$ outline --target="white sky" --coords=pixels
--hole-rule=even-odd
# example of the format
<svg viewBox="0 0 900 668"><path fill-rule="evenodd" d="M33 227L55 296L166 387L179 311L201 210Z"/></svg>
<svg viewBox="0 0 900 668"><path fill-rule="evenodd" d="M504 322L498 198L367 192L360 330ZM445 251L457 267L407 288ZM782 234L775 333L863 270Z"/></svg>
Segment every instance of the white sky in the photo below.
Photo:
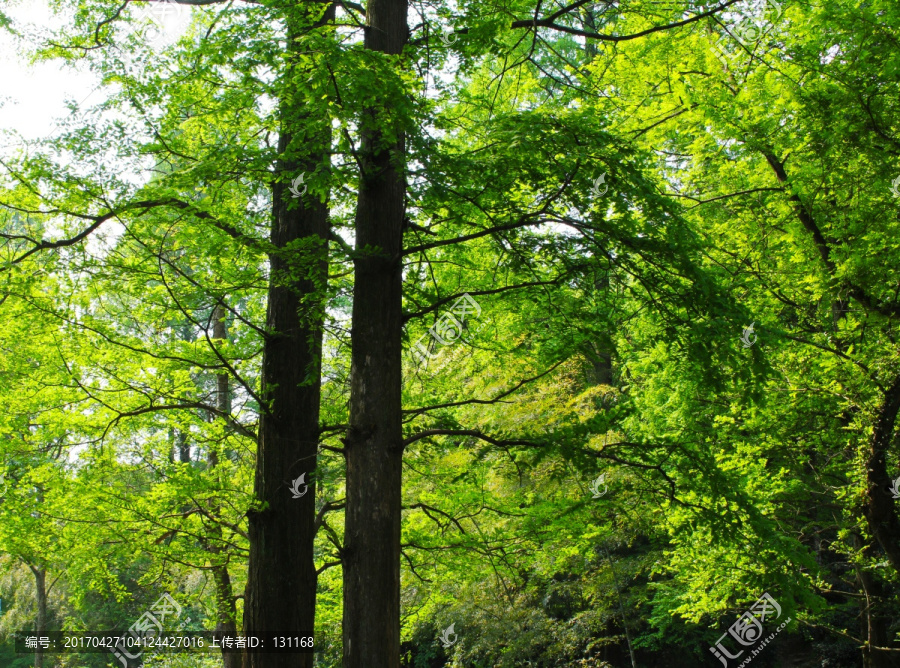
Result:
<svg viewBox="0 0 900 668"><path fill-rule="evenodd" d="M101 93L93 93L98 83L96 76L86 71L75 71L67 66L64 70L59 62L45 62L30 66L20 52L21 44L6 31L0 31L0 71L2 75L2 85L0 89L0 129L17 131L27 139L36 139L50 135L55 120L68 113L64 103L67 98L79 102L91 94L98 97ZM40 26L51 26L60 24L60 19L54 20L46 0L16 0L10 4L4 2L3 11L13 19L16 27L23 26L29 35ZM5 138L0 141L4 154L8 150L9 140Z"/></svg>
<svg viewBox="0 0 900 668"><path fill-rule="evenodd" d="M0 30L0 126L0 130L15 130L26 139L37 139L50 135L55 121L67 115L66 100L93 105L101 101L105 92L99 88L99 78L86 67L73 68L58 61L41 62L34 65L27 64L21 42L4 30ZM65 24L65 18L53 15L47 0L4 0L2 10L13 20L15 28L30 37L36 34L46 36L46 28L55 28ZM154 5L150 8L134 8L129 13L146 19L144 25L149 26L151 21L162 30L161 40L166 43L183 31L190 19L190 8L182 5ZM9 138L0 138L0 153L5 153L12 147Z"/></svg>

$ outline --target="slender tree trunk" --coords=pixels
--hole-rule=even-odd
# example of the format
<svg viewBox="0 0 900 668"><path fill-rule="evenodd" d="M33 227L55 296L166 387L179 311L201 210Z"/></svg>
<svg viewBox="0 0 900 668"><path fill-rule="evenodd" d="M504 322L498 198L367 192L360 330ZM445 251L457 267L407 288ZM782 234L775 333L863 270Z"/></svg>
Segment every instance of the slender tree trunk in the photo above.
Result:
<svg viewBox="0 0 900 668"><path fill-rule="evenodd" d="M614 563L608 550L607 551L607 557L612 573L616 590L618 603L624 631L626 637L627 645L632 666L632 668L637 668L636 662L629 629L621 594L621 590L617 574Z"/></svg>
<svg viewBox="0 0 900 668"><path fill-rule="evenodd" d="M382 135L375 129L393 105L388 101L365 111L369 126L362 134L360 153L361 175L355 225L357 250L367 252L356 257L352 319L352 349L349 427L345 441L347 487L343 565L343 668L395 668L399 667L400 627L400 549L402 430L401 425L401 236L405 209L404 140L401 135L392 145L384 146ZM407 0L371 0L367 5L366 49L398 55L408 39Z"/></svg>
<svg viewBox="0 0 900 668"><path fill-rule="evenodd" d="M179 460L183 463L191 463L190 452L190 446L188 442L186 433L180 430L176 430L176 441L179 451Z"/></svg>
<svg viewBox="0 0 900 668"><path fill-rule="evenodd" d="M225 562L215 564L212 569L216 598L216 620L215 637L219 639L228 636L233 638L237 636L236 607L226 556ZM221 415L231 415L231 404L229 378L228 373L217 374L216 407ZM212 317L212 339L223 341L227 340L226 310L220 303L215 307ZM240 650L222 647L221 651L224 668L240 668L242 663L242 654ZM207 550L213 554L212 559L219 559L222 552L221 541L221 527L215 524L210 531L212 540L207 543ZM219 464L219 458L216 449L211 447L208 457L209 468L212 472ZM209 512L214 517L219 517L222 507L214 499Z"/></svg>
<svg viewBox="0 0 900 668"><path fill-rule="evenodd" d="M244 615L244 635L258 637L271 644L271 637L313 638L317 579L314 563L315 512L315 471L318 446L322 333L327 272L328 207L310 192L293 199L286 186L296 177L329 167L331 128L328 116L310 117L318 106L296 94L282 100L277 176L273 189L273 221L270 240L276 249L270 253L270 277L260 393L267 404L261 408L254 497L263 505L248 512L250 552ZM248 651L245 655L244 668L312 668L313 654L271 654ZM299 48L296 39L303 31L288 17L288 58L292 58ZM291 491L292 481L305 474L299 499ZM320 20L320 25L333 21L335 7L331 5ZM308 11L317 5L308 5L295 11Z"/></svg>
<svg viewBox="0 0 900 668"><path fill-rule="evenodd" d="M33 573L35 578L37 611L36 620L36 636L39 638L46 635L47 631L47 601L46 578L46 570L29 565L29 567ZM44 651L39 642L35 652L35 668L43 668L44 664Z"/></svg>
<svg viewBox="0 0 900 668"><path fill-rule="evenodd" d="M214 634L218 638L229 636L233 638L238 635L236 621L237 616L235 599L227 565L215 566L212 571L215 585L216 598L217 623ZM227 649L222 647L223 668L241 668L242 662L241 650Z"/></svg>
<svg viewBox="0 0 900 668"><path fill-rule="evenodd" d="M230 415L231 409L231 403L229 379L229 374L226 372L217 375L216 406L221 415ZM212 339L216 340L227 341L227 315L225 307L219 303L214 309L212 317Z"/></svg>
<svg viewBox="0 0 900 668"><path fill-rule="evenodd" d="M582 348L582 352L591 364L591 368L587 380L592 385L612 385L614 380L612 347L609 336L605 336L603 341L599 340L590 341ZM597 295L604 295L610 291L610 273L613 267L609 266L594 282L594 290Z"/></svg>
<svg viewBox="0 0 900 668"><path fill-rule="evenodd" d="M891 643L891 634L889 630L891 619L884 611L886 590L884 586L877 577L857 566L856 571L859 585L865 597L860 601L862 630L867 642L862 651L864 668L896 668L900 663L900 657L895 658L893 653L879 648L888 648ZM854 535L854 545L858 548L863 546L863 540L858 536ZM872 552L872 546L867 546L863 552L868 553Z"/></svg>

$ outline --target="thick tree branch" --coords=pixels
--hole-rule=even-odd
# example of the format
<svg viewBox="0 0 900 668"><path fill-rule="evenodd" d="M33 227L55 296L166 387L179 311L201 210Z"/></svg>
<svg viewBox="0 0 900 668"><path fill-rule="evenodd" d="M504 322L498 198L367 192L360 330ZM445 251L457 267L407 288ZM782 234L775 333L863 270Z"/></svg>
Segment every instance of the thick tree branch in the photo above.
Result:
<svg viewBox="0 0 900 668"><path fill-rule="evenodd" d="M175 198L167 198L160 200L144 200L128 203L121 208L99 215L81 214L61 209L33 212L43 215L63 215L93 221L89 226L73 237L52 241L42 240L33 247L4 266L0 271L7 269L12 265L18 264L37 252L68 247L78 244L99 228L102 224L127 212L139 210L147 210L158 207L169 206L179 209L187 210L196 217L208 221L216 227L238 241L267 253L271 249L263 242L241 232L234 227L217 219L207 212L197 209L194 205ZM0 238L25 238L18 235L10 235L0 234ZM14 210L20 210L10 205L1 203L0 205Z"/></svg>
<svg viewBox="0 0 900 668"><path fill-rule="evenodd" d="M101 438L105 438L106 434L119 422L126 418L168 410L179 410L200 409L223 418L230 427L239 433L255 441L257 436L251 429L234 420L232 416L225 414L215 407L201 402L182 402L174 404L155 405L151 404L141 408L128 411L116 411L107 404L101 402L105 406L117 413L116 417L107 425L102 434ZM96 397L91 397L99 401Z"/></svg>
<svg viewBox="0 0 900 668"><path fill-rule="evenodd" d="M333 502L330 501L325 503L322 508L318 512L314 522L314 532L318 532L318 530L321 526L327 513L345 508L346 502L342 500Z"/></svg>
<svg viewBox="0 0 900 668"><path fill-rule="evenodd" d="M208 511L191 495L191 499L196 505L195 511L199 512L213 522L228 528L245 539L249 541L249 537L246 531L237 525L215 516Z"/></svg>
<svg viewBox="0 0 900 668"><path fill-rule="evenodd" d="M7 270L13 265L20 263L32 255L43 250L62 248L71 246L77 244L99 228L102 224L115 216L115 212L96 217L95 222L73 237L55 241L42 241L4 266L0 267L0 271ZM0 236L7 238L5 234Z"/></svg>
<svg viewBox="0 0 900 668"><path fill-rule="evenodd" d="M550 210L551 205L562 195L571 183L578 169L577 165L572 174L567 176L557 190L546 198L538 210L524 214L515 222L491 227L471 234L412 247L401 252L401 257L433 248L460 243L499 232L551 222L558 222L554 219L544 218Z"/></svg>
<svg viewBox="0 0 900 668"><path fill-rule="evenodd" d="M325 562L322 566L318 568L315 572L317 576L332 567L339 566L343 564L343 560L339 560L331 562Z"/></svg>
<svg viewBox="0 0 900 668"><path fill-rule="evenodd" d="M335 530L331 527L323 517L321 520L320 525L326 532L330 541L337 551L339 556L343 557L344 550L339 537Z"/></svg>
<svg viewBox="0 0 900 668"><path fill-rule="evenodd" d="M417 571L413 562L411 558L401 546L401 552L402 556L406 559L411 571L421 582L426 583L431 583L432 581L425 578L421 575Z"/></svg>

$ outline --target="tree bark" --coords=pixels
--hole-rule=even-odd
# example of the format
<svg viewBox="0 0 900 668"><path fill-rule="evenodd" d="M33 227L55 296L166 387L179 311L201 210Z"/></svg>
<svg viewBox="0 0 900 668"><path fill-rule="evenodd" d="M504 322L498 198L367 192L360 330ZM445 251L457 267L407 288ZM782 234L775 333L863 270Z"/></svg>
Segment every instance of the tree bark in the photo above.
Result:
<svg viewBox="0 0 900 668"><path fill-rule="evenodd" d="M250 550L244 617L244 636L255 636L270 645L272 637L313 638L317 578L314 563L315 511L315 471L318 445L322 331L327 271L328 207L310 192L293 199L284 181L328 167L331 127L327 115L311 116L320 107L296 93L282 99L279 156L273 188L273 220L270 238L275 250L271 251L267 314L267 332L263 351L261 395L266 403L261 409L255 480L255 497L262 506L248 510ZM244 661L245 668L312 668L313 654L280 654L247 651ZM296 38L305 30L288 15L288 59L299 50ZM305 473L306 493L294 499L290 484ZM333 21L335 7L330 5L318 25Z"/></svg>
<svg viewBox="0 0 900 668"><path fill-rule="evenodd" d="M355 223L357 255L354 261L354 290L352 314L352 344L349 428L345 439L346 487L345 541L343 555L343 668L398 668L400 659L400 556L402 428L401 421L401 308L402 280L400 256L405 205L405 141L402 135L386 147L377 126L393 105L385 99L379 105L366 110L360 149L361 176ZM366 49L398 55L408 39L407 0L371 0L367 5Z"/></svg>

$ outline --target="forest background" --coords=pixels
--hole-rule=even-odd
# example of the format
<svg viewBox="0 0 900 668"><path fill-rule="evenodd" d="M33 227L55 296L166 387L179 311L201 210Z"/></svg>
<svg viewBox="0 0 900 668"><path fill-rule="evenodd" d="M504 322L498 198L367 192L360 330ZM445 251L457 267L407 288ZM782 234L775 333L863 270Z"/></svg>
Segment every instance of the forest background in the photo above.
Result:
<svg viewBox="0 0 900 668"><path fill-rule="evenodd" d="M24 24L0 6L0 34L30 60L89 70L104 84L98 103L75 102L47 136L31 141L6 128L0 165L0 665L78 667L121 665L109 653L15 654L15 633L124 631L166 595L179 604L184 629L227 635L272 632L315 637L315 654L246 656L238 652L146 655L145 666L300 667L736 666L758 648L754 666L900 666L900 459L896 426L900 403L900 4L883 0L671 2L502 0L351 2L52 0L57 27ZM792 621L764 648L759 637L787 619Z"/></svg>

